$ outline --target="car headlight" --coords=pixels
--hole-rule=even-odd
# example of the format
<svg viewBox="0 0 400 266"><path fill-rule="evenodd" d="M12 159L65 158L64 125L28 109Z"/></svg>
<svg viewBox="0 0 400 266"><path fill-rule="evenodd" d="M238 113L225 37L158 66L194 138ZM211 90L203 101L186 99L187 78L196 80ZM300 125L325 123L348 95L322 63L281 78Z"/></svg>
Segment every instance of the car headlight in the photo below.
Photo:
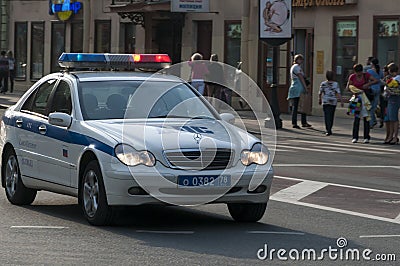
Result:
<svg viewBox="0 0 400 266"><path fill-rule="evenodd" d="M135 166L141 164L148 166L154 166L155 164L155 159L154 155L150 152L145 150L143 151L138 151L129 145L125 144L118 144L115 148L115 153L117 158L124 164L128 166Z"/></svg>
<svg viewBox="0 0 400 266"><path fill-rule="evenodd" d="M246 166L247 166L253 163L260 165L263 165L267 163L269 158L269 153L268 148L260 143L255 143L251 149L252 150L243 150L241 153L241 162Z"/></svg>

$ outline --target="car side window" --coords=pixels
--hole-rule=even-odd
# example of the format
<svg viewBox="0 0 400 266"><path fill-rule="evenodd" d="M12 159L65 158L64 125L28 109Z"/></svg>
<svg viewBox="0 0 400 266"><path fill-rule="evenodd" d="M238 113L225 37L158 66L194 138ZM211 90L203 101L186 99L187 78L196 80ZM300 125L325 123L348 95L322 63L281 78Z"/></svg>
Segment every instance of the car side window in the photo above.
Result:
<svg viewBox="0 0 400 266"><path fill-rule="evenodd" d="M47 116L48 112L47 106L50 94L56 83L56 79L52 79L45 82L38 87L35 92L33 92L25 102L22 107L21 110L23 111L27 111L40 114L46 116Z"/></svg>
<svg viewBox="0 0 400 266"><path fill-rule="evenodd" d="M65 81L61 80L55 90L54 95L52 98L52 101L50 105L50 112L48 113L59 112L65 113L70 115L72 111L72 107L71 92L69 84Z"/></svg>

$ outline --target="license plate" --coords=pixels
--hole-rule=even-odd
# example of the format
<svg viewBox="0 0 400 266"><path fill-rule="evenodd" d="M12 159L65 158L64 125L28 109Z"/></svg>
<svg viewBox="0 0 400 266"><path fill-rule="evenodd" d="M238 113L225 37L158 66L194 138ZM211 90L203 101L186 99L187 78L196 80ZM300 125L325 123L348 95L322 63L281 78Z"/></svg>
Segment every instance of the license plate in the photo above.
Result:
<svg viewBox="0 0 400 266"><path fill-rule="evenodd" d="M229 187L231 184L231 176L229 175L206 175L202 176L192 175L182 175L178 176L178 187Z"/></svg>

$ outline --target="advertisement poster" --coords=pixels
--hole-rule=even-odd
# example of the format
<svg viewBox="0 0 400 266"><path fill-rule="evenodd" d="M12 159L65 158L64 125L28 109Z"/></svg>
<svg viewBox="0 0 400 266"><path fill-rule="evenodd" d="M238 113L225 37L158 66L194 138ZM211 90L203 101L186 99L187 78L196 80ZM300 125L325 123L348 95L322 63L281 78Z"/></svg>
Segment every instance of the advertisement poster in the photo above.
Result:
<svg viewBox="0 0 400 266"><path fill-rule="evenodd" d="M259 22L260 28L259 30L260 34L260 38L291 38L292 32L292 26L291 11L292 13L291 4L291 0L259 0L259 7L260 12L259 17L260 21Z"/></svg>

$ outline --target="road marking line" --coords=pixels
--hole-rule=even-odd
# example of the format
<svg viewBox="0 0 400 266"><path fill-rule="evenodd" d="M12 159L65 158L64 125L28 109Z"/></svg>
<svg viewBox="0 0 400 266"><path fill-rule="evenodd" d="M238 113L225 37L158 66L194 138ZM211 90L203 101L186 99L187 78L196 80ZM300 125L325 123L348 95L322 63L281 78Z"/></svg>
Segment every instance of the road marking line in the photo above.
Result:
<svg viewBox="0 0 400 266"><path fill-rule="evenodd" d="M400 213L395 219L395 220L400 222Z"/></svg>
<svg viewBox="0 0 400 266"><path fill-rule="evenodd" d="M286 201L282 199L276 199L275 200L273 196L271 196L271 200L277 201L280 202L288 203L301 206L309 207L317 209L345 214L356 216L360 217L365 218L382 221L396 224L400 224L400 221L397 221L393 219L385 218L372 215L364 214L356 212L339 209L335 208L329 207L313 204L308 203L300 202L299 201L295 202Z"/></svg>
<svg viewBox="0 0 400 266"><path fill-rule="evenodd" d="M267 231L247 231L247 233L254 234L273 234L290 235L305 235L305 233L299 232L283 232Z"/></svg>
<svg viewBox="0 0 400 266"><path fill-rule="evenodd" d="M295 202L327 186L328 184L322 182L306 180L302 182L281 190L272 195L271 198L277 200L284 200L290 202L294 201Z"/></svg>
<svg viewBox="0 0 400 266"><path fill-rule="evenodd" d="M400 235L363 235L358 237L363 238L381 238L396 237L400 237Z"/></svg>
<svg viewBox="0 0 400 266"><path fill-rule="evenodd" d="M9 228L24 229L66 229L69 227L59 226L12 226Z"/></svg>
<svg viewBox="0 0 400 266"><path fill-rule="evenodd" d="M274 167L325 167L344 168L389 168L400 169L400 166L384 165L334 165L314 164L273 164Z"/></svg>
<svg viewBox="0 0 400 266"><path fill-rule="evenodd" d="M400 192L390 191L376 189L361 187L340 184L325 182L315 181L311 181L314 182L322 183L328 185L329 185L355 189L364 190L375 192L379 192L391 194L400 195ZM274 178L275 178L290 180L303 182L301 181L310 181L308 180L303 179L288 177L278 176L274 176ZM396 219L400 218L400 215L396 218ZM276 194L277 193L273 194L276 195ZM400 219L399 220L400 222Z"/></svg>
<svg viewBox="0 0 400 266"><path fill-rule="evenodd" d="M348 151L362 153L367 153L381 155L393 155L397 153L389 152L385 152L369 150L361 149L355 149L339 147L331 147L327 146L329 147L323 147L324 149L328 149L332 150L334 149L342 151Z"/></svg>
<svg viewBox="0 0 400 266"><path fill-rule="evenodd" d="M332 143L312 141L304 140L292 139L287 140L293 142L293 141L298 142L309 143L322 145L329 146L351 147L354 147L354 144L350 143ZM373 150L387 152L392 152L399 153L400 151L400 150L396 150L388 148L384 148L372 147L365 145L363 145L362 148L364 150ZM353 151L355 151L354 149Z"/></svg>
<svg viewBox="0 0 400 266"><path fill-rule="evenodd" d="M295 152L293 150L281 149L270 149L270 151L279 152Z"/></svg>
<svg viewBox="0 0 400 266"><path fill-rule="evenodd" d="M144 230L136 230L137 233L151 233L168 234L194 234L194 231L160 231Z"/></svg>
<svg viewBox="0 0 400 266"><path fill-rule="evenodd" d="M278 151L281 147L285 148L301 150L313 151L317 152L330 153L343 153L345 152L337 151L329 150L325 150L309 148L299 147L293 146L289 146L278 144Z"/></svg>

